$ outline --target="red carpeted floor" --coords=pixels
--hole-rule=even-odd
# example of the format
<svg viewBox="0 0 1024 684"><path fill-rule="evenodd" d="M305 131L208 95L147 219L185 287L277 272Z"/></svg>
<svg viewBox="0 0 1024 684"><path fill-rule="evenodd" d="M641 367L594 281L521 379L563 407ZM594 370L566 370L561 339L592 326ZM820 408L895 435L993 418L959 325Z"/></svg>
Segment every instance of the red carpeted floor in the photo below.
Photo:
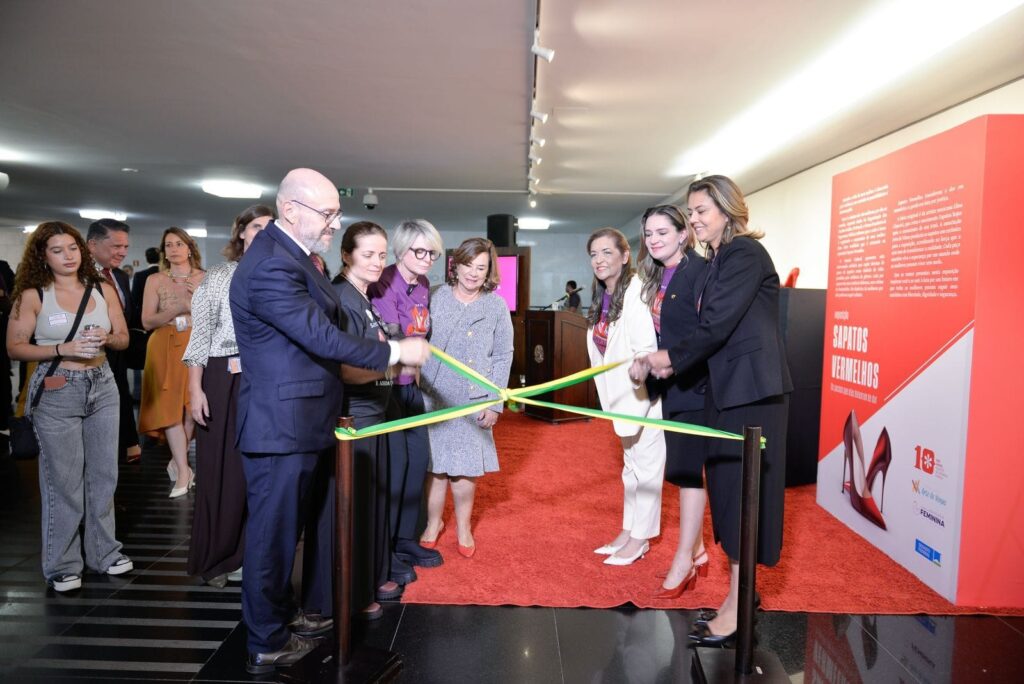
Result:
<svg viewBox="0 0 1024 684"><path fill-rule="evenodd" d="M607 608L629 603L642 607L675 608L717 607L725 595L728 569L726 557L712 541L709 518L704 531L711 558L710 574L679 601L655 601L649 597L661 585L654 575L669 568L678 533L678 490L666 484L663 505L662 533L646 557L629 567L606 567L592 549L613 539L621 526L621 449L608 421L576 422L552 425L506 411L495 428L501 471L479 479L474 514L474 533L478 550L471 560L458 555L450 499L445 517L447 526L437 546L446 559L443 567L417 570L420 580L408 586L403 601L415 603ZM1008 611L955 607L816 505L814 485L787 491L784 550L776 568L758 568L758 585L765 610L809 612L888 614L913 613L942 614Z"/></svg>

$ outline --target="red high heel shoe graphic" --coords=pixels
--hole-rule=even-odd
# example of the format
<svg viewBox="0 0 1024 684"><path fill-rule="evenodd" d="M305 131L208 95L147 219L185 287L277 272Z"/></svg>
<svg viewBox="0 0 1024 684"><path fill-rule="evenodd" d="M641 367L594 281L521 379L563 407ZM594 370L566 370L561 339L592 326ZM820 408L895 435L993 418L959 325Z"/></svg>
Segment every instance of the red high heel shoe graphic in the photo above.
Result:
<svg viewBox="0 0 1024 684"><path fill-rule="evenodd" d="M866 487L869 492L873 491L873 484L879 473L882 475L882 485L880 501L880 511L884 513L884 498L885 484L888 470L892 460L890 439L886 428L883 427L875 447L871 462L866 475Z"/></svg>
<svg viewBox="0 0 1024 684"><path fill-rule="evenodd" d="M855 412L851 411L844 425L844 467L842 479L842 492L849 491L851 504L855 511L883 530L887 529L885 522L872 497L870 488L867 484L867 477L862 482L858 477L858 467L862 475L865 471L863 448L860 431ZM846 480L846 472L848 468L850 472L850 480ZM854 449L856 450L857 463L854 462Z"/></svg>

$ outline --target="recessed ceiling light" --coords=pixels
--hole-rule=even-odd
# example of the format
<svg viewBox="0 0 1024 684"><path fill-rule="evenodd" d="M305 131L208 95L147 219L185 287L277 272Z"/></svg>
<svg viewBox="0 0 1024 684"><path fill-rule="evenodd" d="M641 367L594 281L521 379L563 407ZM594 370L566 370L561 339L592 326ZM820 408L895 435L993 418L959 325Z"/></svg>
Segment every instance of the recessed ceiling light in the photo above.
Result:
<svg viewBox="0 0 1024 684"><path fill-rule="evenodd" d="M204 227L196 227L194 228L186 228L186 233L193 237L200 238L206 238L208 233L207 229Z"/></svg>
<svg viewBox="0 0 1024 684"><path fill-rule="evenodd" d="M522 230L546 230L549 228L551 221L545 218L529 217L522 217L518 219L518 228Z"/></svg>
<svg viewBox="0 0 1024 684"><path fill-rule="evenodd" d="M129 167L122 167L121 171L125 173L138 173L139 171L138 169Z"/></svg>
<svg viewBox="0 0 1024 684"><path fill-rule="evenodd" d="M530 198L529 203L530 208L536 208L537 204L537 200Z"/></svg>
<svg viewBox="0 0 1024 684"><path fill-rule="evenodd" d="M99 220L104 218L108 218L120 221L125 221L127 218L127 213L102 209L81 209L79 212L79 217L92 220Z"/></svg>
<svg viewBox="0 0 1024 684"><path fill-rule="evenodd" d="M256 199L262 196L264 189L259 185L242 181L226 179L211 179L202 181L201 186L204 192L223 198Z"/></svg>
<svg viewBox="0 0 1024 684"><path fill-rule="evenodd" d="M0 160L15 162L19 162L30 161L30 156L22 152L6 147L0 147Z"/></svg>
<svg viewBox="0 0 1024 684"><path fill-rule="evenodd" d="M22 229L24 234L30 234L34 232L38 226L36 225L24 225Z"/></svg>

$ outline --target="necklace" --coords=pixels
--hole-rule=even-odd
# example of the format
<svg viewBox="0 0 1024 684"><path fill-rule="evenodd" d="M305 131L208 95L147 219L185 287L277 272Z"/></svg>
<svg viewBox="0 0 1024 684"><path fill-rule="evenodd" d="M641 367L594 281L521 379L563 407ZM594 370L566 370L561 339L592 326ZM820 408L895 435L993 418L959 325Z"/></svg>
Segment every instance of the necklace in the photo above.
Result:
<svg viewBox="0 0 1024 684"><path fill-rule="evenodd" d="M167 272L169 277L174 281L183 280L187 280L192 277L194 270L190 267L189 272L184 275L179 275L174 273L172 269L168 268Z"/></svg>
<svg viewBox="0 0 1024 684"><path fill-rule="evenodd" d="M369 301L367 289L362 288L355 282L344 272L342 272L342 278L348 282L362 295L365 300Z"/></svg>

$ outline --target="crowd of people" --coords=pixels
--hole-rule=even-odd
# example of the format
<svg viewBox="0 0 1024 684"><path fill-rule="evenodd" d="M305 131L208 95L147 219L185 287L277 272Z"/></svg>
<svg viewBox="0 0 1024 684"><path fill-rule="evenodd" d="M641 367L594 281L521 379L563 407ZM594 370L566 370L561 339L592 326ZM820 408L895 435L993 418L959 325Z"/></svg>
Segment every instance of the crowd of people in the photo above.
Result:
<svg viewBox="0 0 1024 684"><path fill-rule="evenodd" d="M29 238L15 279L6 345L11 359L35 363L24 393L38 439L43 518L43 575L59 593L80 587L83 570L119 575L134 569L116 538L112 503L120 464L139 460L139 433L167 443L171 499L195 493L188 572L215 587L241 581L250 673L264 673L296 661L332 626L334 425L338 415L352 416L356 429L494 398L430 354L428 342L504 388L512 365L513 333L509 309L495 290L500 283L496 247L484 238L468 238L452 251L442 285L431 289L427 276L445 252L440 232L426 220L403 221L390 233L368 220L349 225L341 240L342 269L331 282L323 258L341 224L339 196L330 180L310 169L295 169L282 180L274 206L253 205L236 216L222 262L204 271L198 246L185 230L169 227L132 282L120 268L129 248L129 225L106 218L91 225L85 238L65 222L43 222ZM586 241L594 276L586 347L592 364L631 361L595 378L602 409L627 416L669 419L739 432L745 423L762 424L769 443L764 455L758 562L775 564L781 548L787 394L791 388L779 331L777 274L748 219L743 195L728 177L710 176L691 185L686 208L663 204L644 213L635 267L627 237L613 228L598 229ZM500 467L492 429L502 414L500 404L460 418L355 441L353 600L359 618L380 617L380 601L398 599L419 568L439 567L448 491L454 502L454 548L467 560L476 554L472 510L477 480ZM595 550L607 565L630 565L644 556L660 532L663 482L680 488L679 546L654 597L675 600L708 573L703 531L704 507L710 501L714 536L731 560L730 591L718 611L705 615L691 638L699 644L723 644L736 631L740 444L687 436L617 419L612 425L624 451L622 527ZM301 597L291 595L291 573L300 540L303 550ZM138 424L128 381L128 369L142 369ZM578 286L572 280L565 286L570 310L579 310ZM195 437L195 470L187 457Z"/></svg>

